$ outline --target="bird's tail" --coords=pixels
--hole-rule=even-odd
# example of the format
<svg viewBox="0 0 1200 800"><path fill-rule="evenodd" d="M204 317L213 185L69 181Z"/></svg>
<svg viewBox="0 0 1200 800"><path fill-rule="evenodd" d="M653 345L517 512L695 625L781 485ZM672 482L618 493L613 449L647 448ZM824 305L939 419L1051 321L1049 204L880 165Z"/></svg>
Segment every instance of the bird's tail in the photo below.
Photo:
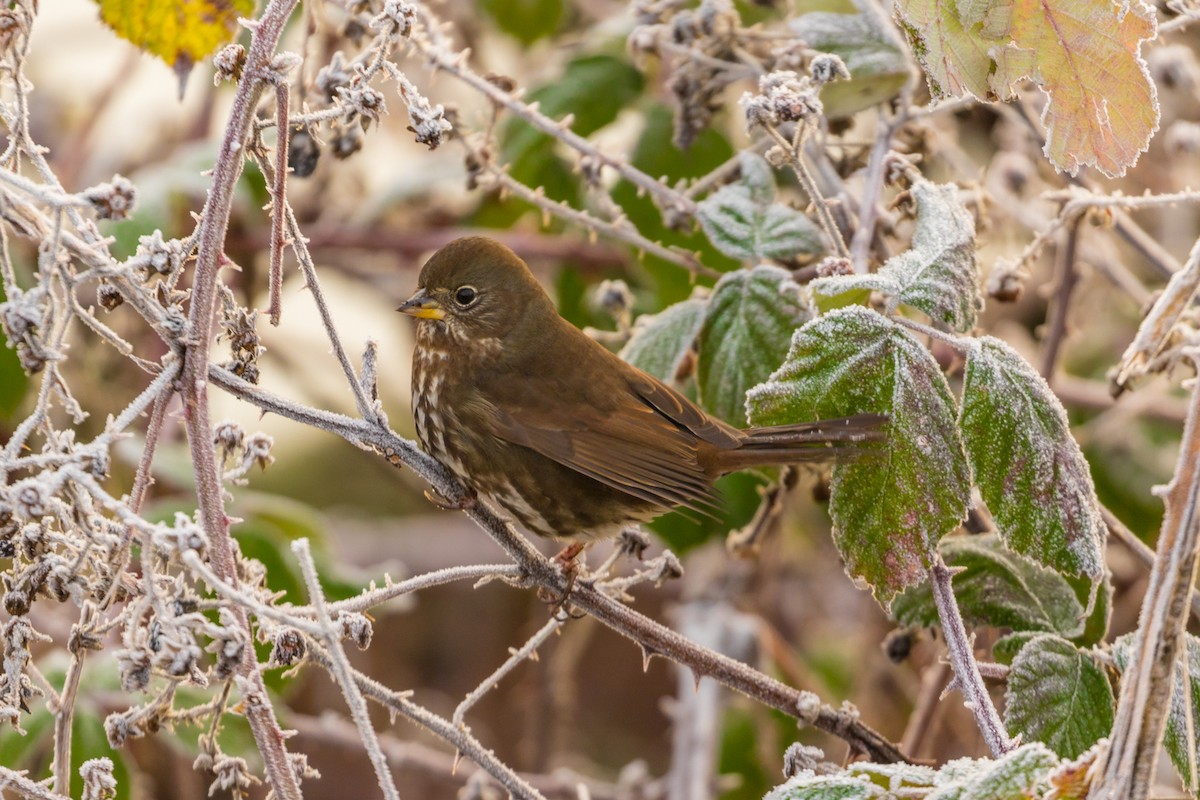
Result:
<svg viewBox="0 0 1200 800"><path fill-rule="evenodd" d="M719 457L720 472L725 473L752 467L816 461L845 461L867 454L873 449L871 445L885 440L888 416L879 414L860 414L854 416L806 423L746 429L740 447L720 452Z"/></svg>

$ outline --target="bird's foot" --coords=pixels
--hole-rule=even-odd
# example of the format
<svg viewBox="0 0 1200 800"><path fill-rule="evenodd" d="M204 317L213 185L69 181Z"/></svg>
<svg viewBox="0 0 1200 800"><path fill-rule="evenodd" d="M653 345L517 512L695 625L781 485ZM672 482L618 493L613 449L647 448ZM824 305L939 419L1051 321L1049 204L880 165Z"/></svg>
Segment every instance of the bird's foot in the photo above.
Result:
<svg viewBox="0 0 1200 800"><path fill-rule="evenodd" d="M424 495L433 505L442 510L469 510L475 507L478 503L476 490L467 488L462 495L455 499L448 499L434 490L426 489Z"/></svg>
<svg viewBox="0 0 1200 800"><path fill-rule="evenodd" d="M551 615L555 616L563 609L569 618L581 618L584 614L575 612L568 606L568 602L574 589L575 583L580 571L580 567L577 558L587 545L582 542L572 542L550 560L558 566L567 580L567 586L560 596L552 590L544 587L539 590L538 596L541 601L551 606Z"/></svg>

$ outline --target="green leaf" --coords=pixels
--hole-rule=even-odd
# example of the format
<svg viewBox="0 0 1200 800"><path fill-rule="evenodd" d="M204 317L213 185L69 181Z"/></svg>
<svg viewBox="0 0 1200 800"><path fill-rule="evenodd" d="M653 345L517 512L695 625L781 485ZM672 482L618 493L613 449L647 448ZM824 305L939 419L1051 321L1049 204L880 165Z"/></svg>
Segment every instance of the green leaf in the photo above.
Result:
<svg viewBox="0 0 1200 800"><path fill-rule="evenodd" d="M868 762L857 762L846 766L846 775L865 778L881 788L894 793L900 793L906 789L919 789L934 786L937 779L937 773L933 768L921 765L901 763L889 764L879 764Z"/></svg>
<svg viewBox="0 0 1200 800"><path fill-rule="evenodd" d="M1035 638L1044 634L1044 632L1034 631L1018 631L1002 637L992 646L992 659L998 663L1006 665L1010 665L1025 645Z"/></svg>
<svg viewBox="0 0 1200 800"><path fill-rule="evenodd" d="M863 109L874 106L897 94L908 78L907 59L872 8L865 13L851 14L823 12L807 13L790 22L791 29L814 51L839 55L851 73L851 80L829 83L821 89L821 100L829 119L845 118Z"/></svg>
<svg viewBox="0 0 1200 800"><path fill-rule="evenodd" d="M555 33L562 21L565 9L563 0L481 0L482 7L495 21L499 28L525 45Z"/></svg>
<svg viewBox="0 0 1200 800"><path fill-rule="evenodd" d="M881 314L856 306L834 311L805 325L794 337L785 363L766 383L751 390L747 399L750 421L756 425L784 424L870 412L890 415L886 442L877 452L834 467L831 504L835 539L850 573L873 587L876 597L886 604L895 593L924 580L938 541L964 519L970 497L971 476L955 418L955 401L941 372L927 350L901 327Z"/></svg>
<svg viewBox="0 0 1200 800"><path fill-rule="evenodd" d="M1200 740L1200 638L1185 632L1184 637L1185 648L1176 660L1172 694L1163 743L1185 787L1192 784L1191 768L1189 762L1193 759L1200 764L1200 745L1189 759L1188 744L1189 716L1191 729ZM1117 639L1113 645L1112 654L1118 669L1124 675L1128 670L1136 641L1136 633L1131 633Z"/></svg>
<svg viewBox="0 0 1200 800"><path fill-rule="evenodd" d="M662 176L667 183L674 185L680 181L700 178L733 157L734 151L725 138L713 127L701 131L685 154L672 143L673 119L671 111L661 104L650 104L645 114L645 122L632 156L633 165L647 174ZM722 272L740 268L741 263L719 252L702 232L691 226L683 231L668 228L654 200L627 180L621 179L612 190L612 197L643 236L667 246L678 246L690 252L697 252L705 265ZM651 254L647 254L639 263L648 275L660 307L689 298L696 285L696 276Z"/></svg>
<svg viewBox="0 0 1200 800"><path fill-rule="evenodd" d="M699 357L697 375L700 402L705 409L737 427L745 427L747 423L745 400L747 390L763 382L785 359L793 333L814 315L800 287L785 269L769 265L725 274L715 287L699 338Z"/></svg>
<svg viewBox="0 0 1200 800"><path fill-rule="evenodd" d="M1007 546L1058 571L1099 580L1104 574L1103 549L1105 530L1087 463L1069 430L1066 413L1046 382L1023 358L1002 341L984 336L967 352L960 425L978 487Z"/></svg>
<svg viewBox="0 0 1200 800"><path fill-rule="evenodd" d="M809 771L805 771L789 779L785 784L775 788L765 796L762 800L877 800L887 796L883 790L864 779L832 775L818 775Z"/></svg>
<svg viewBox="0 0 1200 800"><path fill-rule="evenodd" d="M1113 584L1110 573L1106 571L1104 577L1097 583L1087 576L1066 576L1067 581L1075 591L1076 597L1085 610L1095 591L1094 604L1091 613L1084 622L1084 629L1077 635L1068 637L1078 646L1089 647L1097 645L1107 637L1112 611Z"/></svg>
<svg viewBox="0 0 1200 800"><path fill-rule="evenodd" d="M1070 584L1060 575L1010 550L994 535L954 536L942 540L940 548L946 563L961 570L952 577L952 584L964 621L975 626L1007 627L1019 631L1041 631L1057 633L1067 637L1077 635L1082 631L1084 610ZM915 627L930 627L938 624L938 615L929 584L907 589L892 602L891 613L900 624Z"/></svg>
<svg viewBox="0 0 1200 800"><path fill-rule="evenodd" d="M1092 655L1077 648L1068 641L1050 634L1043 634L1028 642L1013 659L1006 690L1005 724L1012 735L1043 742L1063 758L1074 759L1090 748L1097 741L1110 733L1114 718L1112 690L1103 670Z"/></svg>
<svg viewBox="0 0 1200 800"><path fill-rule="evenodd" d="M774 177L767 162L758 155L744 152L740 156L742 179L740 183L727 185L710 195L698 204L697 217L704 232L719 250L729 256L745 260L784 259L800 254L817 254L826 249L819 229L799 211L774 201L775 195Z"/></svg>
<svg viewBox="0 0 1200 800"><path fill-rule="evenodd" d="M917 221L910 249L889 259L876 274L836 276L814 280L811 288L819 295L836 295L853 290L876 290L888 296L890 312L899 302L917 308L935 321L962 333L973 328L982 302L978 287L978 275L973 218L960 201L957 188L951 184L935 184L920 179L910 189L917 202Z"/></svg>
<svg viewBox="0 0 1200 800"><path fill-rule="evenodd" d="M638 317L634 325L631 337L619 354L623 360L668 383L674 382L682 364L691 352L705 320L708 303L705 299L691 299L671 305L658 314L644 314Z"/></svg>
<svg viewBox="0 0 1200 800"><path fill-rule="evenodd" d="M968 780L961 793L957 795L958 800L1027 800L1033 793L1034 786L1044 780L1059 763L1059 759L1044 744L1032 742L1017 748L991 764L985 772Z"/></svg>

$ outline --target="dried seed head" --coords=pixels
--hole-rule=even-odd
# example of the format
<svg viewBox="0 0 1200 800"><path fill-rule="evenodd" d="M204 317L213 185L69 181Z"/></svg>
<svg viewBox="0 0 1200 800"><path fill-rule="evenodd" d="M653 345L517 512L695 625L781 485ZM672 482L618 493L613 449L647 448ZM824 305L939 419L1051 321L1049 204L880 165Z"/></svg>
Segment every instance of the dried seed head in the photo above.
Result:
<svg viewBox="0 0 1200 800"><path fill-rule="evenodd" d="M339 633L340 638L352 641L359 650L364 650L368 648L373 635L373 626L369 618L359 612L340 612L335 620Z"/></svg>
<svg viewBox="0 0 1200 800"><path fill-rule="evenodd" d="M318 71L315 80L316 87L325 97L326 101L333 101L338 95L339 88L348 87L354 76L347 68L344 55L340 50L333 54L329 63Z"/></svg>
<svg viewBox="0 0 1200 800"><path fill-rule="evenodd" d="M289 139L287 162L292 174L300 178L305 178L311 176L318 165L320 154L320 147L318 143L305 126L293 125Z"/></svg>
<svg viewBox="0 0 1200 800"><path fill-rule="evenodd" d="M86 760L80 767L79 772L83 782L82 800L111 800L116 794L117 782L114 776L114 765L111 759L103 757Z"/></svg>
<svg viewBox="0 0 1200 800"><path fill-rule="evenodd" d="M392 40L402 38L407 38L411 35L417 15L416 7L409 3L402 0L386 0L382 12L371 20L370 27L378 33Z"/></svg>
<svg viewBox="0 0 1200 800"><path fill-rule="evenodd" d="M294 628L283 628L275 636L270 657L270 663L281 666L290 666L306 656L306 643L303 635Z"/></svg>
<svg viewBox="0 0 1200 800"><path fill-rule="evenodd" d="M334 157L340 160L344 160L360 150L363 145L363 136L360 128L356 126L346 126L340 120L334 122L332 127L334 134L330 142L331 151Z"/></svg>
<svg viewBox="0 0 1200 800"><path fill-rule="evenodd" d="M116 652L116 659L118 663L121 686L124 691L133 692L144 690L149 684L151 676L151 653L145 649L137 649L133 650L125 649Z"/></svg>
<svg viewBox="0 0 1200 800"><path fill-rule="evenodd" d="M97 289L97 301L101 307L108 311L112 311L124 303L124 299L119 290L110 283L102 280Z"/></svg>
<svg viewBox="0 0 1200 800"><path fill-rule="evenodd" d="M854 273L854 269L852 264L848 258L836 256L831 256L825 258L815 266L815 270L818 277L830 277L844 275L850 275Z"/></svg>
<svg viewBox="0 0 1200 800"><path fill-rule="evenodd" d="M809 67L809 74L815 84L822 85L839 80L847 80L851 79L851 73L842 59L834 54L822 53L814 56Z"/></svg>
<svg viewBox="0 0 1200 800"><path fill-rule="evenodd" d="M986 283L985 290L988 296L1001 302L1015 302L1021 297L1025 283L1029 276L1029 272L1022 263L1010 261L1006 259L997 259Z"/></svg>
<svg viewBox="0 0 1200 800"><path fill-rule="evenodd" d="M83 190L82 197L89 202L100 219L123 220L130 216L136 204L136 189L129 180L119 175L114 175L111 181Z"/></svg>
<svg viewBox="0 0 1200 800"><path fill-rule="evenodd" d="M244 447L245 433L241 426L232 420L225 420L215 425L213 438L215 446L224 460L232 460L240 457Z"/></svg>
<svg viewBox="0 0 1200 800"><path fill-rule="evenodd" d="M241 79L247 59L247 54L245 49L242 45L234 43L223 48L213 57L214 77L214 85L219 85L221 81L228 81L235 82Z"/></svg>
<svg viewBox="0 0 1200 800"><path fill-rule="evenodd" d="M337 92L338 96L347 109L347 120L351 119L355 114L359 117L364 128L368 127L370 122L379 120L382 114L386 113L386 103L383 95L377 90L362 82L360 78L356 77L349 86L337 86Z"/></svg>

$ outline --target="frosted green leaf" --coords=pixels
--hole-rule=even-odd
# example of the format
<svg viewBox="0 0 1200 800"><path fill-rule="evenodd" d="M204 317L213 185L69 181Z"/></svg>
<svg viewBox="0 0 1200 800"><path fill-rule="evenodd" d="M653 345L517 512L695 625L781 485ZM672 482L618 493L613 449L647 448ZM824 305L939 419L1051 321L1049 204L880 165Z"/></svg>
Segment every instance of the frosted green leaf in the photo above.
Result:
<svg viewBox="0 0 1200 800"><path fill-rule="evenodd" d="M784 424L870 412L890 415L886 443L866 457L834 467L830 509L834 524L834 537L850 574L869 583L880 602L888 603L895 593L923 581L939 540L965 517L970 494L971 475L955 419L955 401L941 372L927 350L905 330L881 314L857 306L836 310L809 323L796 333L784 364L767 382L752 389L746 398L750 421L756 425Z"/></svg>
<svg viewBox="0 0 1200 800"><path fill-rule="evenodd" d="M1189 710L1191 718L1190 725L1196 736L1200 738L1200 640L1195 635L1184 633L1186 659L1181 657L1176 661L1172 695L1163 742L1173 764L1185 787L1191 784L1188 747ZM1123 674L1128 670L1137 634L1131 633L1117 639L1113 645L1112 655L1119 671ZM1192 756L1200 764L1200 746ZM1190 710L1187 696L1186 692L1190 692Z"/></svg>
<svg viewBox="0 0 1200 800"><path fill-rule="evenodd" d="M1046 746L1038 742L1032 742L1017 748L991 764L987 771L967 781L961 792L955 796L962 800L1026 800L1033 795L1034 785L1045 779L1060 761Z"/></svg>
<svg viewBox="0 0 1200 800"><path fill-rule="evenodd" d="M894 794L900 794L905 790L932 787L936 779L937 773L933 768L921 765L901 763L883 764L868 762L856 762L847 766L845 772L848 776L861 777Z"/></svg>
<svg viewBox="0 0 1200 800"><path fill-rule="evenodd" d="M1060 575L1010 550L994 535L948 537L941 542L940 549L947 564L962 570L953 576L952 585L963 619L972 626L1006 627L1019 631L1033 630L1057 633L1069 637L1082 632L1084 610L1069 583ZM930 627L938 624L939 619L929 584L907 589L892 602L891 613L903 626Z"/></svg>
<svg viewBox="0 0 1200 800"><path fill-rule="evenodd" d="M790 23L791 28L809 48L818 52L835 54L842 58L851 74L850 81L836 81L821 88L821 101L829 118L841 118L880 103L898 93L909 76L907 61L880 15L871 7L860 13L835 13L824 11L803 14Z"/></svg>
<svg viewBox="0 0 1200 800"><path fill-rule="evenodd" d="M1089 468L1070 431L1065 411L1041 376L1007 344L992 337L982 337L967 353L960 425L978 487L1007 546L1057 571L1099 579L1105 574L1102 549L1105 532Z"/></svg>
<svg viewBox="0 0 1200 800"><path fill-rule="evenodd" d="M1019 631L1004 636L997 640L992 649L992 657L995 662L1006 665L1011 665L1021 649L1033 639L1043 634L1045 632L1031 631Z"/></svg>
<svg viewBox="0 0 1200 800"><path fill-rule="evenodd" d="M887 795L883 790L862 779L837 775L818 775L806 769L766 794L762 800L882 800Z"/></svg>
<svg viewBox="0 0 1200 800"><path fill-rule="evenodd" d="M881 292L889 298L889 313L899 302L918 309L935 321L957 331L965 332L973 328L982 302L978 287L978 272L973 218L959 199L957 188L951 184L935 184L920 179L910 189L917 203L916 225L910 249L891 258L875 274L838 276L816 279L812 284L813 291L820 295L835 295L855 289L867 289Z"/></svg>
<svg viewBox="0 0 1200 800"><path fill-rule="evenodd" d="M774 174L770 164L761 156L756 153L748 151L743 151L739 155L740 184L749 191L751 200L757 203L768 204L776 198L776 188Z"/></svg>
<svg viewBox="0 0 1200 800"><path fill-rule="evenodd" d="M1051 634L1043 634L1028 642L1014 657L1008 679L1004 719L1010 735L1022 737L1023 741L1041 741L1063 758L1074 759L1111 731L1114 715L1112 690L1102 669L1091 654L1080 650L1066 640Z"/></svg>
<svg viewBox="0 0 1200 800"><path fill-rule="evenodd" d="M745 260L782 259L801 254L818 254L825 249L820 230L798 210L774 201L776 195L773 173L765 160L755 154L743 153L740 157L742 177L740 183L727 185L710 195L698 204L697 217L704 232L715 247L726 255Z"/></svg>
<svg viewBox="0 0 1200 800"><path fill-rule="evenodd" d="M708 411L738 427L745 427L747 423L745 400L747 390L761 383L784 361L794 331L813 317L813 312L799 285L793 281L789 272L771 265L760 265L750 270L738 270L724 275L714 289L699 337L699 356L697 376L700 403Z"/></svg>
<svg viewBox="0 0 1200 800"><path fill-rule="evenodd" d="M638 317L634 325L631 337L619 354L623 360L668 383L673 381L692 348L704 322L708 301L700 299L689 299L670 306L657 314L644 314Z"/></svg>

